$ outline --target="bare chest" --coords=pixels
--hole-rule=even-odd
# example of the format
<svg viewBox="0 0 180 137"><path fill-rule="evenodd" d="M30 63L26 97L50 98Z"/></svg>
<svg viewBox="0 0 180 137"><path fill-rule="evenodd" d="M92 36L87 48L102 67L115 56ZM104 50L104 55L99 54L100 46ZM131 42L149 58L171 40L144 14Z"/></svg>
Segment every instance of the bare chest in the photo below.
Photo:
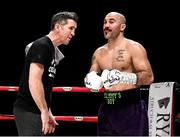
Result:
<svg viewBox="0 0 180 137"><path fill-rule="evenodd" d="M116 49L118 50L108 51L107 53L100 56L99 61L100 68L103 70L104 69L117 69L123 71L127 71L132 69L132 64L131 57L129 53L126 49Z"/></svg>

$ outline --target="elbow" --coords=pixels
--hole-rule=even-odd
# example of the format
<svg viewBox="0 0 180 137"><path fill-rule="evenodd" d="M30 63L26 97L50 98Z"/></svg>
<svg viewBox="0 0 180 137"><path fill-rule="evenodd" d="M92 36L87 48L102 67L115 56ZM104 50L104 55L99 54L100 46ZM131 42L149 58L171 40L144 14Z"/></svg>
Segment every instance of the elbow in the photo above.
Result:
<svg viewBox="0 0 180 137"><path fill-rule="evenodd" d="M151 78L149 82L149 85L153 83L154 82L154 78Z"/></svg>
<svg viewBox="0 0 180 137"><path fill-rule="evenodd" d="M152 75L154 74L150 75L148 80L147 83L149 85L153 83L154 81L154 75Z"/></svg>

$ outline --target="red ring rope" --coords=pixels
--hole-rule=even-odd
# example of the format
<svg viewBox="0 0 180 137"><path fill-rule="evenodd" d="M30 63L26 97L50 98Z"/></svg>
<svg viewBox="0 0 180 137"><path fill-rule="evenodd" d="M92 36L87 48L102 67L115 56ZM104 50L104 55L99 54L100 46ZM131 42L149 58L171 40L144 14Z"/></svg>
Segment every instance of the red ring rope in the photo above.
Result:
<svg viewBox="0 0 180 137"><path fill-rule="evenodd" d="M84 87L53 87L52 92L103 92L106 90L103 88L99 89L99 91L94 91L88 88ZM17 86L0 86L0 91L17 91L18 92L19 91L19 87Z"/></svg>
<svg viewBox="0 0 180 137"><path fill-rule="evenodd" d="M96 123L98 119L97 116L55 116L55 119L58 121L63 121L78 122L89 122ZM15 119L14 115L12 115L0 114L0 120L14 120Z"/></svg>

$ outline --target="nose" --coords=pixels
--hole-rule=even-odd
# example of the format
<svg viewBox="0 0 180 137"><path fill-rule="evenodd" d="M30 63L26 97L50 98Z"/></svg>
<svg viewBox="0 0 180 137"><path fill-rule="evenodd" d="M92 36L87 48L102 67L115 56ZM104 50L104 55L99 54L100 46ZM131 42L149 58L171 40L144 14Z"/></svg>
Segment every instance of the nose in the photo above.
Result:
<svg viewBox="0 0 180 137"><path fill-rule="evenodd" d="M74 29L71 33L72 37L73 36L75 35L75 31Z"/></svg>
<svg viewBox="0 0 180 137"><path fill-rule="evenodd" d="M107 22L108 23L104 23L104 27L102 28L106 29L104 28L109 28L109 23Z"/></svg>

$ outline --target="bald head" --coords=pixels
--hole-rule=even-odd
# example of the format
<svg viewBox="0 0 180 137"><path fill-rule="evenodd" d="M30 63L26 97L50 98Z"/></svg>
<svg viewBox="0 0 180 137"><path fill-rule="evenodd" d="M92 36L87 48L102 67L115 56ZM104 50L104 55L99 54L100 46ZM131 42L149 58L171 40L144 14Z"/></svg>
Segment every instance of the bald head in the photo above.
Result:
<svg viewBox="0 0 180 137"><path fill-rule="evenodd" d="M118 12L111 12L107 14L105 18L115 18L120 21L120 23L126 24L126 19L124 15Z"/></svg>

